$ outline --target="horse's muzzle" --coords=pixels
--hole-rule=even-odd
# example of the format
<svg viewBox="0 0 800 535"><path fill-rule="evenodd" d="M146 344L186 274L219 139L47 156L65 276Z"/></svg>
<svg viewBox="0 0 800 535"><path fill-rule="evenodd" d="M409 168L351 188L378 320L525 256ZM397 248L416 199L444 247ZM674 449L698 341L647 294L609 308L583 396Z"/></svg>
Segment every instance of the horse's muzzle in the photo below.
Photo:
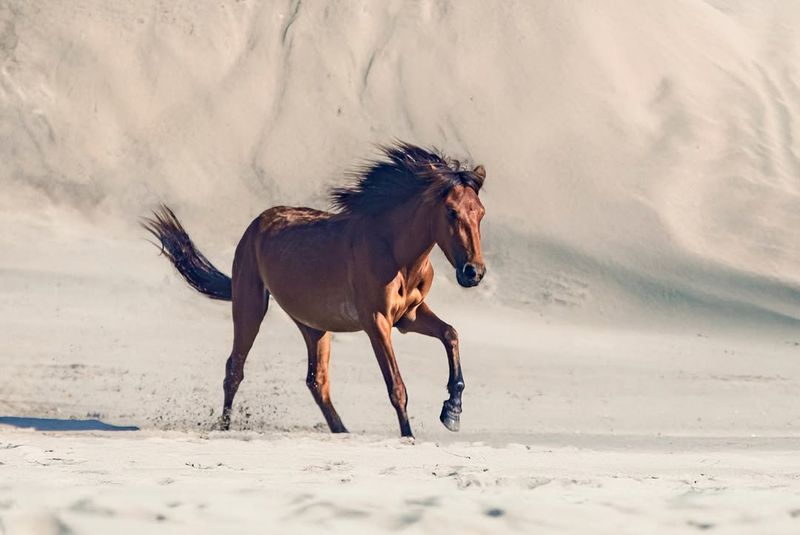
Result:
<svg viewBox="0 0 800 535"><path fill-rule="evenodd" d="M461 268L456 270L457 282L463 287L467 288L477 286L485 275L486 269L484 264L465 263Z"/></svg>

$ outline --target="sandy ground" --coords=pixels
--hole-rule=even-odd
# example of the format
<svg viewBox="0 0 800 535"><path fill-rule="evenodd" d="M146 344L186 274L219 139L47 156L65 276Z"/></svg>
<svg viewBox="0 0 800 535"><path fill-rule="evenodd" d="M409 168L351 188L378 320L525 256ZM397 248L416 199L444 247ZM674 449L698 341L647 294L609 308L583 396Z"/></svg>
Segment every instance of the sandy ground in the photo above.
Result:
<svg viewBox="0 0 800 535"><path fill-rule="evenodd" d="M591 447L575 447L568 440L536 441L534 445L512 444L497 448L475 443L404 442L355 436L343 438L303 433L261 435L236 432L227 437L179 433L52 435L17 431L3 434L0 450L4 476L0 494L5 533L219 533L271 532L276 529L294 532L436 532L453 529L468 533L522 532L615 533L698 533L796 533L800 515L799 469L796 460L797 439L767 443L750 439L697 440L656 439L608 442L596 437Z"/></svg>
<svg viewBox="0 0 800 535"><path fill-rule="evenodd" d="M800 238L800 33L798 2L714 0L588 2L306 1L0 1L0 534L336 532L472 532L625 533L797 533L800 529ZM333 336L332 398L352 435L332 438L304 385L305 348L291 320L273 305L248 362L230 433L212 431L221 407L223 366L231 343L230 307L193 294L145 239L136 219L164 200L174 208L204 253L227 272L241 231L259 211L277 203L326 207L325 191L377 144L396 138L433 145L486 166L484 245L489 275L478 289L461 290L439 252L430 306L460 331L466 386L461 433L451 435L438 421L448 369L440 343L412 335L394 336L416 441L402 441L376 364L363 333Z"/></svg>

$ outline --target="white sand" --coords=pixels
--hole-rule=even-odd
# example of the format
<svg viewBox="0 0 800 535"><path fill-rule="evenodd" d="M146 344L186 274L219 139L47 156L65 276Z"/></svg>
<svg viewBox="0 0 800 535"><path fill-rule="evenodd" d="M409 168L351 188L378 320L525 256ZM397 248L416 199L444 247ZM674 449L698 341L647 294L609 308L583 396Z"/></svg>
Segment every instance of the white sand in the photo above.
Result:
<svg viewBox="0 0 800 535"><path fill-rule="evenodd" d="M798 493L787 488L797 477L795 452L767 450L724 441L706 447L696 441L675 445L642 444L586 449L569 446L506 446L500 449L479 445L424 443L411 445L393 441L377 441L356 436L344 438L297 433L262 436L234 433L232 438L208 437L163 432L124 439L106 436L62 436L45 441L29 433L13 432L0 443L5 474L14 482L14 493L3 492L3 519L7 532L63 533L67 532L114 533L236 533L271 532L277 524L292 532L408 531L431 532L453 529L467 533L530 532L534 531L588 533L693 532L712 529L716 533L793 533L799 521ZM781 446L796 449L797 441Z"/></svg>
<svg viewBox="0 0 800 535"><path fill-rule="evenodd" d="M800 8L796 2L695 1L586 3L356 2L138 2L108 1L0 3L0 438L0 533L157 533L410 531L617 533L796 533L800 527L800 238ZM222 373L231 338L229 307L194 294L147 242L135 219L163 199L174 207L201 249L227 272L237 239L254 214L275 203L301 203L324 208L324 190L375 143L397 137L472 157L488 167L484 239L490 275L476 291L460 290L440 255L430 306L460 330L466 383L461 434L450 434L438 421L448 366L438 342L410 335L394 337L417 440L403 442L368 343L361 333L334 336L333 399L352 436L332 438L304 385L305 349L295 326L273 306L246 367L231 434L209 431L220 411ZM135 426L137 431L100 431L108 426Z"/></svg>

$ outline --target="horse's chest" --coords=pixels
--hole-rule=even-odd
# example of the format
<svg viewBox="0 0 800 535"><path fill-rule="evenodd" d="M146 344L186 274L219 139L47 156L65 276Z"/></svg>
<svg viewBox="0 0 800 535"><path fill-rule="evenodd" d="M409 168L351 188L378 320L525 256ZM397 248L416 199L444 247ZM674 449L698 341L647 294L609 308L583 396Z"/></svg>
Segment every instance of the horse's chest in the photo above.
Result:
<svg viewBox="0 0 800 535"><path fill-rule="evenodd" d="M418 306L422 303L425 297L422 284L407 288L401 287L395 300L393 310L394 322L398 321L401 317L408 317L413 320Z"/></svg>

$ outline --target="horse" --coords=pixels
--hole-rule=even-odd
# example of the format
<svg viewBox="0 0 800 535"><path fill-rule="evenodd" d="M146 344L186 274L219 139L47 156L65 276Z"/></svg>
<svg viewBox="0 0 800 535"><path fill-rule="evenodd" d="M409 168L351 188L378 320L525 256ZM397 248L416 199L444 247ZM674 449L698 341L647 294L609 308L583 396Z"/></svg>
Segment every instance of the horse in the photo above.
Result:
<svg viewBox="0 0 800 535"><path fill-rule="evenodd" d="M472 168L437 151L399 141L379 146L380 154L350 172L346 184L330 190L331 212L304 207L275 206L264 211L247 227L236 249L230 278L216 269L195 246L173 211L163 204L141 223L159 241L161 249L190 286L212 299L232 301L233 346L225 368L223 411L218 425L224 430L229 430L234 397L244 377L244 365L272 297L297 325L308 349L306 384L333 434L348 432L331 401L329 370L331 333L364 331L370 340L404 437L413 437L407 412L407 393L392 347L392 328L440 339L449 361L448 399L444 401L439 421L450 431L459 431L464 384L456 329L439 318L425 302L435 275L428 256L437 245L455 270L457 284L468 288L478 286L486 272L481 247L480 223L486 211L478 196L487 174L482 164Z"/></svg>

